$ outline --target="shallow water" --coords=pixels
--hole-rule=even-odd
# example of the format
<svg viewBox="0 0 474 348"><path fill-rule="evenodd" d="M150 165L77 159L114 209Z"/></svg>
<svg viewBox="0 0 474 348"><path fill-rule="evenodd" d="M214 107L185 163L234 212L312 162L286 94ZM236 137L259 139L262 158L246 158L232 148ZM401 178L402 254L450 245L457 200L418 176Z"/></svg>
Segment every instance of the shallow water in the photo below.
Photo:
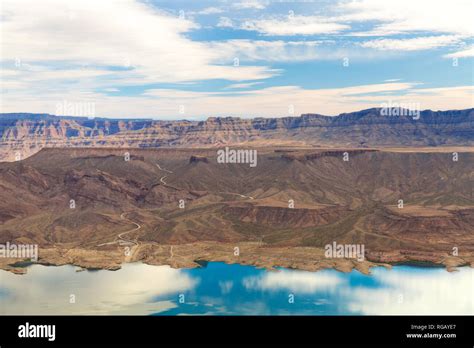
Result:
<svg viewBox="0 0 474 348"><path fill-rule="evenodd" d="M318 315L413 314L474 314L474 269L465 267L456 272L450 273L443 268L433 268L409 266L396 266L389 270L382 267L373 268L369 277L358 272L344 273L333 270L310 272L284 269L276 271L269 271L249 266L231 265L212 261L201 268L176 270L166 266L152 266L139 263L125 264L122 269L114 272L105 270L76 272L74 266L55 267L38 265L29 266L27 275L17 275L0 270L0 314L144 314L167 315L195 314L236 315L259 315L282 314Z"/></svg>

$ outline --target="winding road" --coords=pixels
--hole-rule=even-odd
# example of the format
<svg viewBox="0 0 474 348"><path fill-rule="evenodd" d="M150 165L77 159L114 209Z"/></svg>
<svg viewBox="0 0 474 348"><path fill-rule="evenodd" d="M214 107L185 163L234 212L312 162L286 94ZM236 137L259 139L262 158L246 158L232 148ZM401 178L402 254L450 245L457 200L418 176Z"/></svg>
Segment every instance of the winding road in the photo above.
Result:
<svg viewBox="0 0 474 348"><path fill-rule="evenodd" d="M133 221L126 217L127 212L123 212L120 216L121 219L124 219L136 226L135 228L121 233L117 235L114 241L99 244L96 246L101 246L119 243L124 243L133 244L132 251L131 249L130 255L127 256L126 259L130 260L133 254L133 250L139 245L138 241L125 238L124 236L128 234L139 230L142 226L137 222ZM251 196L245 195L239 193L227 192L218 192L218 193L234 195L244 198L254 200L255 198ZM173 171L163 168L157 163L156 164L158 169L167 173L171 174L175 173ZM160 178L160 182L165 186L169 186L164 179L169 175L165 175ZM170 250L170 255L171 259L174 255L173 252L173 248L171 245Z"/></svg>
<svg viewBox="0 0 474 348"><path fill-rule="evenodd" d="M169 170L162 168L157 162L156 165L157 166L159 170L172 174L173 172ZM161 177L160 180L161 183L166 186L170 186L163 180L168 176L166 175L165 175Z"/></svg>
<svg viewBox="0 0 474 348"><path fill-rule="evenodd" d="M131 223L137 226L135 227L137 228L118 234L117 238L124 242L135 244L135 246L138 246L138 242L134 240L129 240L124 238L123 235L136 231L140 229L141 229L141 225L125 217L126 211L119 216L123 219L124 219L128 220Z"/></svg>
<svg viewBox="0 0 474 348"><path fill-rule="evenodd" d="M173 172L169 170L162 168L161 167L157 162L156 165L158 168L159 169L162 171L164 171L172 174Z"/></svg>
<svg viewBox="0 0 474 348"><path fill-rule="evenodd" d="M254 200L255 198L251 196L245 195L239 193L227 192L218 192L218 193L234 195L239 196L243 198ZM162 168L157 162L156 165L157 166L159 170L172 174L174 173L174 172L164 168ZM167 186L170 186L163 180L169 175L165 175L160 178L160 182Z"/></svg>
<svg viewBox="0 0 474 348"><path fill-rule="evenodd" d="M127 220L131 223L137 226L136 227L136 228L129 231L124 232L120 233L117 237L119 240L119 245L121 241L125 243L130 243L134 245L125 253L125 258L124 262L130 262L139 244L136 240L130 240L123 237L123 235L136 231L140 229L141 229L141 225L125 217L126 211L119 216L123 219Z"/></svg>
<svg viewBox="0 0 474 348"><path fill-rule="evenodd" d="M243 198L247 198L252 200L255 199L254 197L241 194L237 193L225 192L217 192L219 193L226 194L235 195L239 196Z"/></svg>
<svg viewBox="0 0 474 348"><path fill-rule="evenodd" d="M135 240L132 240L124 238L123 236L127 234L138 230L141 229L141 225L125 217L125 214L127 214L127 212L123 212L120 216L121 219L125 219L136 226L136 228L121 233L117 235L116 240L109 242L99 244L96 246L101 246L113 244L122 242L132 244L136 247L140 244Z"/></svg>

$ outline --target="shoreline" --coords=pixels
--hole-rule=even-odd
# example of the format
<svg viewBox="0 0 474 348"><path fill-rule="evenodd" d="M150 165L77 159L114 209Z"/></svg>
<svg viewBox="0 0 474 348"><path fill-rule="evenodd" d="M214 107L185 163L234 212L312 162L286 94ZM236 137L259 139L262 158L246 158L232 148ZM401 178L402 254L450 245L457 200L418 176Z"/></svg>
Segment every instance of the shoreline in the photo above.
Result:
<svg viewBox="0 0 474 348"><path fill-rule="evenodd" d="M344 258L325 258L323 249L311 247L264 247L257 243L239 243L240 252L238 256L234 255L234 245L211 242L199 242L189 244L171 245L141 244L133 251L132 255L124 256L120 248L104 250L47 248L41 250L38 262L18 259L0 259L0 269L21 275L27 273L27 269L32 265L56 266L69 265L78 267L83 270L119 270L123 264L141 262L145 264L158 266L167 265L174 269L187 268L198 268L209 262L222 262L228 264L234 264L247 265L270 270L281 268L315 272L326 269L334 269L340 272L347 273L355 269L368 276L372 267L380 267L391 268L395 266L404 266L434 268L444 268L449 272L456 271L457 267L468 266L474 268L474 254L465 254L456 257L441 253L425 255L421 251L417 256L413 250L407 255L400 251L382 252L378 251L376 257L367 257L362 261Z"/></svg>

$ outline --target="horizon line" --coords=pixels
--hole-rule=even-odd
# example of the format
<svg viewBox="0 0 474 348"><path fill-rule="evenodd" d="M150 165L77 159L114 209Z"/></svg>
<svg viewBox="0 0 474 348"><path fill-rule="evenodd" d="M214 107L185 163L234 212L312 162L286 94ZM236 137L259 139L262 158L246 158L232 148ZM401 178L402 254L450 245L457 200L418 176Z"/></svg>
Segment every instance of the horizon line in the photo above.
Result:
<svg viewBox="0 0 474 348"><path fill-rule="evenodd" d="M327 115L316 113L303 113L299 115L275 116L266 117L264 116L252 116L248 117L236 116L207 116L207 118L199 119L188 119L184 118L180 119L164 119L148 117L140 118L134 118L133 116L123 117L91 116L87 115L58 115L40 112L0 112L0 117L11 115L21 115L44 116L62 119L79 119L121 121L152 121L175 122L181 121L192 122L198 122L207 121L215 119L225 119L248 120L273 119L298 118L309 116L314 116L332 118L343 116L349 114L359 113L367 111L384 109L380 106L360 110L340 113L336 115ZM395 109L412 111L416 111L421 113L429 111L434 112L445 112L474 110L474 107L462 109L434 110L432 109L417 110L401 107L390 107L391 110ZM409 115L393 115L388 117L412 117Z"/></svg>

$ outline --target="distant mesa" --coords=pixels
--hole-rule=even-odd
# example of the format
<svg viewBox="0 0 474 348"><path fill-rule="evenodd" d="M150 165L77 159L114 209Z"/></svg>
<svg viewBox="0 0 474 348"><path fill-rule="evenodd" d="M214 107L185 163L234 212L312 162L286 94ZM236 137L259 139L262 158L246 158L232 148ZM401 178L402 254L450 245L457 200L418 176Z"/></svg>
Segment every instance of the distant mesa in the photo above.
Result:
<svg viewBox="0 0 474 348"><path fill-rule="evenodd" d="M244 119L233 117L211 117L204 121L173 121L95 118L91 120L83 117L62 117L40 114L0 114L0 161L17 161L32 156L43 148L93 148L195 148L229 146L288 146L355 149L365 148L398 147L474 146L474 109L441 111L422 110L416 120L410 116L383 116L379 107L365 110L333 116L325 116L317 114L306 114L297 117L249 118Z"/></svg>

